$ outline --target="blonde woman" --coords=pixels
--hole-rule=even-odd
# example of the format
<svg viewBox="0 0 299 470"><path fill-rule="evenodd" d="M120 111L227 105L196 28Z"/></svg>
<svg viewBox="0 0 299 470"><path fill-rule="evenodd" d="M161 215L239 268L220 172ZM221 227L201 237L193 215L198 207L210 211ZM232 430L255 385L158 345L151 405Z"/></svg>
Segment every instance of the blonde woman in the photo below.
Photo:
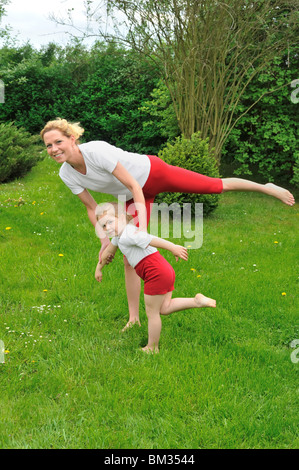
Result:
<svg viewBox="0 0 299 470"><path fill-rule="evenodd" d="M295 201L291 193L287 190L270 183L264 185L237 178L212 178L178 167L168 165L156 156L141 155L124 151L103 141L94 141L80 144L79 140L85 131L78 123L71 123L64 119L59 118L47 123L41 132L41 136L52 159L61 165L59 175L64 182L86 207L89 219L94 226L96 225L95 211L97 204L88 190L125 197L126 201L126 210L139 218L139 230L146 231L150 216L151 205L156 195L162 192L198 193L205 194L220 193L230 191L254 191L263 193L281 200L284 204L292 206ZM125 258L125 272L126 286L129 310L129 320L125 328L139 321L139 310L140 280ZM109 238L105 237L100 240L102 245L99 256L109 243Z"/></svg>

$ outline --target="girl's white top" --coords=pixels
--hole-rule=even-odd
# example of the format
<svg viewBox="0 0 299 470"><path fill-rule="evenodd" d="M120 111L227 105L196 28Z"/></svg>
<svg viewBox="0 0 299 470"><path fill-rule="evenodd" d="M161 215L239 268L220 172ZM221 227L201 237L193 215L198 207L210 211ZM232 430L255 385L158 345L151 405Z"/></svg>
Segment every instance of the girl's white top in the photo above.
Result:
<svg viewBox="0 0 299 470"><path fill-rule="evenodd" d="M62 165L59 172L59 176L70 189L72 193L77 195L87 189L102 193L111 194L116 197L120 196L124 196L126 201L132 199L132 193L116 178L112 174L118 162L122 164L130 174L134 177L141 187L143 187L149 175L150 169L150 161L147 156L128 152L102 141L92 141L78 146L83 156L86 167L86 175L82 174L73 168L69 163L65 162Z"/></svg>
<svg viewBox="0 0 299 470"><path fill-rule="evenodd" d="M149 244L155 237L147 232L137 231L137 228L133 224L128 223L120 236L114 237L111 239L111 243L116 246L118 246L121 251L126 257L130 265L135 268L136 265L144 258L149 255L158 251L157 248L150 246Z"/></svg>

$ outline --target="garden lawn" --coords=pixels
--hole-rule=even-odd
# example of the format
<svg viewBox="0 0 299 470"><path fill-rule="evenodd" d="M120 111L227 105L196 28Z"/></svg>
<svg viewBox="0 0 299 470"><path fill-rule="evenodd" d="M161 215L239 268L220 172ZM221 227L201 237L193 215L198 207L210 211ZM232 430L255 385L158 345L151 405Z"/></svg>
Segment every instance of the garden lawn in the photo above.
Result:
<svg viewBox="0 0 299 470"><path fill-rule="evenodd" d="M176 263L171 253L161 251L176 269L176 296L192 296L199 291L217 300L217 309L195 309L162 317L160 355L147 355L139 350L147 342L147 319L141 298L141 325L121 333L128 318L122 256L119 252L111 265L105 268L102 285L95 281L94 274L99 248L99 241L89 221L84 207L58 177L59 166L47 158L21 180L0 186L0 246L1 252L0 281L0 339L5 345L5 363L0 364L0 448L44 448L164 449L239 448L298 448L298 365L296 352L290 343L298 337L298 205L287 207L278 201L259 194L230 193L221 196L219 207L204 223L203 247L189 252L189 261ZM94 197L100 203L108 198L98 194Z"/></svg>

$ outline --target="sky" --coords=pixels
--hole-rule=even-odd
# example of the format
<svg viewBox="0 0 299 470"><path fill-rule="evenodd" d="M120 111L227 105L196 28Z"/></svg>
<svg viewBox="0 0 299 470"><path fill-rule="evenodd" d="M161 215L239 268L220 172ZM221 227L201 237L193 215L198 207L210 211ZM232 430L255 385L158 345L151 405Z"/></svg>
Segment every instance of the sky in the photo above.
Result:
<svg viewBox="0 0 299 470"><path fill-rule="evenodd" d="M66 45L70 39L69 35L64 32L67 28L62 26L58 26L47 17L52 13L59 17L67 17L67 12L68 8L74 8L73 16L78 26L84 26L85 22L84 7L84 0L52 0L48 1L42 0L11 0L9 4L5 6L6 16L2 18L1 26L10 25L12 29L11 36L17 39L20 46L29 40L34 47L39 49L42 45L46 45L50 42L55 42L62 45Z"/></svg>

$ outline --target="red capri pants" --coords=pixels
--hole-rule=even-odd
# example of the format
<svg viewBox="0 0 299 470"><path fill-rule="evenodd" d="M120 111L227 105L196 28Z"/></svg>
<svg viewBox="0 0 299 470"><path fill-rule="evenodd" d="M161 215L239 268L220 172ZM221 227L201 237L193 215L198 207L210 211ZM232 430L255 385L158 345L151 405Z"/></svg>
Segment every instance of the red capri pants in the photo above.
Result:
<svg viewBox="0 0 299 470"><path fill-rule="evenodd" d="M188 170L175 166L170 165L166 163L158 157L154 156L149 156L151 167L149 176L145 184L142 189L144 194L147 213L147 223L149 223L152 204L156 195L163 192L174 192L200 194L220 194L223 190L223 184L221 179L210 177ZM137 216L137 212L134 206L133 198L126 202L126 210L135 217Z"/></svg>
<svg viewBox="0 0 299 470"><path fill-rule="evenodd" d="M144 258L135 266L135 270L138 275L144 282L144 294L149 295L162 295L174 290L175 272L173 268L158 251L154 253L149 255Z"/></svg>

